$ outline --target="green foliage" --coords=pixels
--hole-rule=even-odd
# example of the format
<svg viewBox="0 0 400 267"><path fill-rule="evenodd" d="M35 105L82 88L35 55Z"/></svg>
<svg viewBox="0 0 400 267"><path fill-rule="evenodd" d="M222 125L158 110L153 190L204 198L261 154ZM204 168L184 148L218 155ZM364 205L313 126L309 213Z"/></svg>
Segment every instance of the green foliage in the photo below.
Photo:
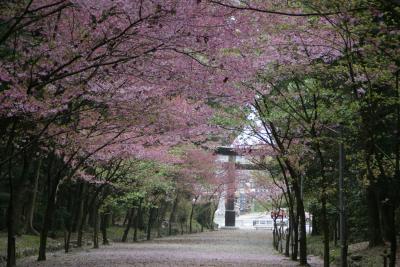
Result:
<svg viewBox="0 0 400 267"><path fill-rule="evenodd" d="M209 223L210 223L212 215L211 212L213 212L210 201L206 203L203 203L196 205L195 209L196 219L199 224L206 227L210 227Z"/></svg>
<svg viewBox="0 0 400 267"><path fill-rule="evenodd" d="M272 210L272 205L270 201L263 201L255 199L253 202L254 206L252 209L252 212L264 212L270 210Z"/></svg>
<svg viewBox="0 0 400 267"><path fill-rule="evenodd" d="M112 184L117 190L106 199L103 206L113 209L126 209L138 206L141 201L143 205L148 207L151 206L157 207L157 203L162 199L169 201L171 201L169 195L173 193L174 188L173 183L169 178L172 174L172 170L170 166L152 161L133 161L125 163L131 165L130 172L125 174L122 178Z"/></svg>

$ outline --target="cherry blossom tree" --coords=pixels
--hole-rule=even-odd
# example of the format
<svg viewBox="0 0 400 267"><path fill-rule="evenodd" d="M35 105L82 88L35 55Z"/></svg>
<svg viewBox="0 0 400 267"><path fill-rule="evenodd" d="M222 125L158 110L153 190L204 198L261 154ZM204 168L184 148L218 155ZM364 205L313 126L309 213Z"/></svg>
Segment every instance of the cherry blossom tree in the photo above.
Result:
<svg viewBox="0 0 400 267"><path fill-rule="evenodd" d="M182 163L180 173L183 181L181 182L189 193L192 203L189 219L189 232L192 233L192 223L195 207L198 201L202 201L209 204L213 199L223 189L224 176L218 169L216 158L211 152L208 152L199 148L192 148L188 147L184 152L182 156Z"/></svg>
<svg viewBox="0 0 400 267"><path fill-rule="evenodd" d="M2 135L7 154L1 160L1 165L11 165L14 159L30 150L49 151L65 163L56 173L55 179L50 191L49 214L45 216L45 224L50 224L52 207L60 180L70 176L88 159L107 147L112 146L134 154L146 154L146 148L154 144L167 146L194 136L199 137L209 112L201 102L208 99L210 84L204 83L207 74L223 86L224 82L223 69L217 63L209 61L218 46L223 27L215 27L216 32L210 32L210 27L224 21L224 17L213 16L212 12L207 14L208 24L203 24L201 19L207 6L176 1L142 1L135 3L102 1L30 1L26 3L5 3L1 13L1 18L4 24L0 39L0 44L6 53L1 55L1 113ZM13 182L10 175L10 204L14 202ZM10 233L10 251L13 251L13 229ZM64 173L72 165L72 172ZM11 266L15 261L9 256ZM15 51L10 57L8 51ZM9 214L13 214L11 205ZM204 90L200 95L197 90Z"/></svg>

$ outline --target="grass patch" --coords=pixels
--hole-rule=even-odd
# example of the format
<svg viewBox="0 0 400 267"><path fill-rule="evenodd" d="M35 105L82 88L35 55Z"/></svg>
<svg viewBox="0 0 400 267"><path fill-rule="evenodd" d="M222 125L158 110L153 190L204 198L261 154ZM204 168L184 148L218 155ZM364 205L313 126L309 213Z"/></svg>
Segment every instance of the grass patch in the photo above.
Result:
<svg viewBox="0 0 400 267"><path fill-rule="evenodd" d="M349 258L354 255L358 255L362 257L359 266L368 267L384 266L383 265L383 259L381 255L385 249L389 252L389 248L384 246L376 247L372 248L368 248L368 242L359 242L361 243L350 244L349 247Z"/></svg>
<svg viewBox="0 0 400 267"><path fill-rule="evenodd" d="M350 244L348 250L348 263L352 262L352 256L360 256L361 260L357 262L357 266L368 267L377 267L383 266L383 259L381 255L386 248L387 252L390 249L386 246L371 248L368 247L368 242L360 242L358 243ZM323 258L323 251L324 249L322 236L307 236L307 247L308 253ZM334 265L339 266L340 262L340 247L338 246L335 247L333 242L330 242L330 262Z"/></svg>
<svg viewBox="0 0 400 267"><path fill-rule="evenodd" d="M311 254L323 258L324 254L324 250L323 237L321 236L307 236L307 250L308 254ZM338 246L334 246L334 242L330 242L330 262L336 265L339 263L340 257L340 249Z"/></svg>
<svg viewBox="0 0 400 267"><path fill-rule="evenodd" d="M122 237L125 229L125 227L119 226L112 226L107 228L107 233L109 241L114 242L121 242ZM134 230L132 226L128 234L127 241L128 242L133 242ZM138 240L142 240L146 238L146 234L143 230L138 230L138 235L137 233ZM154 228L152 231L152 236L153 238L155 233L156 235L156 231ZM102 237L100 232L99 235L100 241Z"/></svg>
<svg viewBox="0 0 400 267"><path fill-rule="evenodd" d="M33 255L38 253L39 249L39 243L40 239L39 236L29 235L23 235L19 236L16 236L16 258ZM63 241L50 238L48 237L47 246L48 251L60 250L63 246ZM5 257L7 253L7 233L0 233L0 256Z"/></svg>

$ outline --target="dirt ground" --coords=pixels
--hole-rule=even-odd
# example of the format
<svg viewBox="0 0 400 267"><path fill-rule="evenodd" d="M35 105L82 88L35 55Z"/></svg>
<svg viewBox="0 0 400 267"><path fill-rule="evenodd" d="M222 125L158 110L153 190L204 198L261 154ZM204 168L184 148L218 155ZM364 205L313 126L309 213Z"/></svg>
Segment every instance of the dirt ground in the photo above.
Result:
<svg viewBox="0 0 400 267"><path fill-rule="evenodd" d="M148 242L133 243L115 243L109 246L103 246L99 249L76 250L66 254L62 252L50 253L47 256L48 260L44 262L37 262L35 257L31 257L20 260L18 266L30 267L39 266L73 267L82 266L94 267L129 266L205 266L295 266L299 264L280 255L274 251L271 245L271 241L272 237L270 231L258 230L219 230L219 231L163 238L153 240ZM314 257L309 257L310 266L323 266L321 260Z"/></svg>

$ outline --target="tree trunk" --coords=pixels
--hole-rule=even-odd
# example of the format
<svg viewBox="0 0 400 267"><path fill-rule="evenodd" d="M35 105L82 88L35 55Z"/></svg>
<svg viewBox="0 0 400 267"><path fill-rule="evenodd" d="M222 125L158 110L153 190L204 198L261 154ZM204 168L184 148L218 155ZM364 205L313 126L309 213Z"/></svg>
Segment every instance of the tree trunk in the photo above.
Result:
<svg viewBox="0 0 400 267"><path fill-rule="evenodd" d="M300 253L299 257L300 265L307 265L307 252L306 231L306 227L305 212L303 204L303 200L301 199L301 195L299 187L298 189L295 189L297 205L297 212L299 220L299 241Z"/></svg>
<svg viewBox="0 0 400 267"><path fill-rule="evenodd" d="M161 237L161 227L165 218L165 214L167 210L167 204L165 203L161 203L161 206L157 214L158 221L157 228L157 237Z"/></svg>
<svg viewBox="0 0 400 267"><path fill-rule="evenodd" d="M139 241L138 240L137 236L138 234L139 221L142 216L142 205L143 199L140 199L139 204L137 211L137 214L135 219L134 228L134 234L133 241L135 242Z"/></svg>
<svg viewBox="0 0 400 267"><path fill-rule="evenodd" d="M294 229L296 228L295 232L298 233L297 215L295 218L294 205L294 198L289 181L288 176L286 173L286 169L282 161L279 157L276 157L277 160L279 165L284 179L283 179L285 184L286 190L285 198L289 207L289 226L286 243L286 248L285 255L289 257L290 253L290 245L294 246L293 241L293 237ZM294 254L294 249L292 246L292 258L297 259L297 243L296 245L296 251ZM297 242L297 234L296 235L296 244Z"/></svg>
<svg viewBox="0 0 400 267"><path fill-rule="evenodd" d="M148 211L148 209L147 208L142 206L140 215L139 220L138 228L143 231L146 232L147 226L147 221L145 224L145 215Z"/></svg>
<svg viewBox="0 0 400 267"><path fill-rule="evenodd" d="M287 191L289 203L289 224L287 246L287 256L289 256L290 245L292 245L292 258L293 260L297 260L297 244L295 245L293 241L294 233L296 232L295 237L296 235L296 240L298 240L298 219L295 215L294 208L293 200L293 196L290 195L290 191L289 190ZM296 247L296 249L293 248L294 244ZM287 183L287 188L289 188L288 184Z"/></svg>
<svg viewBox="0 0 400 267"><path fill-rule="evenodd" d="M284 235L283 229L283 225L281 224L279 231L280 248L280 250L281 254L283 251L283 233Z"/></svg>
<svg viewBox="0 0 400 267"><path fill-rule="evenodd" d="M319 232L318 217L316 213L314 213L311 221L312 227L311 235L314 236L321 234Z"/></svg>
<svg viewBox="0 0 400 267"><path fill-rule="evenodd" d="M12 178L10 176L9 183L10 183L9 188L10 195L8 208L7 217L7 227L8 231L7 246L7 267L11 267L16 266L16 252L15 235L14 220L15 216L14 205L13 201L14 202Z"/></svg>
<svg viewBox="0 0 400 267"><path fill-rule="evenodd" d="M369 237L369 247L374 247L379 246L384 244L381 231L380 219L379 208L375 191L373 187L375 186L371 185L369 186L368 186L366 194L368 210L369 232L368 239Z"/></svg>
<svg viewBox="0 0 400 267"><path fill-rule="evenodd" d="M215 230L214 223L215 214L217 207L215 204L211 203L210 210L211 210L210 223L209 221L210 227L211 230Z"/></svg>
<svg viewBox="0 0 400 267"><path fill-rule="evenodd" d="M109 245L109 242L107 236L107 231L109 216L111 214L107 213L106 213L101 215L101 223L102 241L103 241L102 244L105 245Z"/></svg>
<svg viewBox="0 0 400 267"><path fill-rule="evenodd" d="M77 201L78 203L77 211L75 219L73 222L72 228L72 232L76 232L78 228L79 224L82 219L83 214L84 210L84 205L85 201L84 197L86 194L87 185L86 184L84 181L81 181L80 184L80 189L78 199Z"/></svg>
<svg viewBox="0 0 400 267"><path fill-rule="evenodd" d="M329 267L330 263L330 259L329 242L329 228L327 216L326 205L326 197L324 196L322 196L322 201L321 199L322 207L321 211L322 219L323 234L324 252L324 267Z"/></svg>
<svg viewBox="0 0 400 267"><path fill-rule="evenodd" d="M49 231L51 227L54 213L56 205L55 204L56 196L56 192L57 186L53 186L53 187L49 189L49 194L47 206L45 212L44 219L41 232L40 235L40 241L39 252L38 261L42 261L46 260L46 253L47 239ZM59 180L57 179L56 183L58 184Z"/></svg>
<svg viewBox="0 0 400 267"><path fill-rule="evenodd" d="M147 238L145 239L150 240L151 238L151 233L153 221L154 214L156 209L154 207L150 207L149 210L149 216L147 226Z"/></svg>
<svg viewBox="0 0 400 267"><path fill-rule="evenodd" d="M299 220L297 215L296 213L295 219L293 222L293 234L292 251L292 255L291 259L296 261L298 257L298 240L299 242L298 236L299 232L298 231L298 222Z"/></svg>
<svg viewBox="0 0 400 267"><path fill-rule="evenodd" d="M194 200L191 207L191 211L189 221L189 233L192 233L192 221L194 212L194 208L196 203L197 198L196 196L195 201Z"/></svg>
<svg viewBox="0 0 400 267"><path fill-rule="evenodd" d="M70 218L69 223L68 223L66 228L67 230L65 244L65 253L69 252L71 236L74 228L75 220L76 222L78 217L79 219L80 208L80 204L83 192L83 185L84 184L80 183L76 190L76 198L74 202L71 206L71 210L72 218ZM69 194L70 197L73 194Z"/></svg>
<svg viewBox="0 0 400 267"><path fill-rule="evenodd" d="M175 199L173 205L170 215L169 219L169 223L168 227L169 227L168 231L168 235L171 235L172 233L172 223L175 222L175 217L176 211L179 201L179 194L177 194Z"/></svg>
<svg viewBox="0 0 400 267"><path fill-rule="evenodd" d="M390 243L389 267L395 267L396 265L396 259L397 243L396 234L395 213L395 207L392 205L391 200L386 201L388 202L382 205L382 218L385 222L386 226L387 226L386 233L387 238Z"/></svg>
<svg viewBox="0 0 400 267"><path fill-rule="evenodd" d="M79 208L82 208L82 214L81 218L78 222L77 229L77 247L82 247L83 235L83 230L86 224L87 219L88 215L89 211L88 213L89 205L90 207L93 203L90 199L90 191L88 187L88 185L85 186L85 191L84 191L86 196L81 207Z"/></svg>
<svg viewBox="0 0 400 267"><path fill-rule="evenodd" d="M93 216L93 248L95 249L99 248L99 240L98 236L99 228L99 210L98 212L99 207L97 205L94 207Z"/></svg>
<svg viewBox="0 0 400 267"><path fill-rule="evenodd" d="M71 229L68 229L68 230L65 236L64 249L65 253L68 253L69 251L70 245L70 241L72 232Z"/></svg>
<svg viewBox="0 0 400 267"><path fill-rule="evenodd" d="M131 209L128 209L125 215L122 226L124 227L128 221L131 215Z"/></svg>
<svg viewBox="0 0 400 267"><path fill-rule="evenodd" d="M126 242L128 237L129 231L133 223L133 221L135 218L135 212L134 208L131 208L129 212L128 211L129 215L128 220L126 224L124 232L122 237L121 242Z"/></svg>
<svg viewBox="0 0 400 267"><path fill-rule="evenodd" d="M12 163L11 158L8 162L8 174L9 192L9 196L7 212L7 267L11 267L16 266L16 253L15 232L15 225L14 218L15 220L14 197L14 188L12 172ZM12 124L11 133L8 139L6 148L6 152L13 152L12 145L16 125L16 121L13 121Z"/></svg>
<svg viewBox="0 0 400 267"><path fill-rule="evenodd" d="M58 185L60 181L60 172L56 177L52 179L53 171L52 172L53 167L53 163L55 158L54 154L50 153L49 156L49 162L47 178L47 188L48 192L47 205L45 211L42 228L40 234L40 240L38 257L38 261L42 261L46 260L46 255L47 239L49 231L52 225L53 217L56 207L56 198Z"/></svg>
<svg viewBox="0 0 400 267"><path fill-rule="evenodd" d="M25 232L28 234L37 235L39 235L39 232L34 228L33 224L35 208L36 201L38 190L38 184L40 175L40 171L42 162L42 158L39 158L37 167L34 179L34 183L32 191L32 195L31 200L29 204L28 218L27 219L26 228Z"/></svg>
<svg viewBox="0 0 400 267"><path fill-rule="evenodd" d="M103 188L102 186L96 189L92 198L89 197L89 190L87 187L83 187L87 190L85 190L87 196L85 199L83 207L82 217L81 221L77 222L79 223L78 228L77 247L81 247L82 245L83 233L83 229L86 223L89 212L88 211L89 207L94 206L95 204L96 198ZM89 214L93 217L93 212Z"/></svg>
<svg viewBox="0 0 400 267"><path fill-rule="evenodd" d="M296 226L295 230L295 245L297 242L297 238L296 236L298 233L299 237L300 255L300 265L307 265L307 249L306 234L305 213L303 201L300 187L298 183L299 179L299 175L298 174L289 161L285 158L284 162L292 178L292 185L296 203L297 216L299 220ZM297 257L297 251L296 254Z"/></svg>
<svg viewBox="0 0 400 267"><path fill-rule="evenodd" d="M83 211L80 221L78 221L77 232L77 247L82 247L83 235L83 229L85 225L85 223L87 216L87 208L84 208ZM87 206L87 203L83 204L86 206Z"/></svg>
<svg viewBox="0 0 400 267"><path fill-rule="evenodd" d="M289 257L290 255L290 242L292 227L292 218L289 218L289 223L288 227L286 231L287 232L286 235L285 252L285 256Z"/></svg>

